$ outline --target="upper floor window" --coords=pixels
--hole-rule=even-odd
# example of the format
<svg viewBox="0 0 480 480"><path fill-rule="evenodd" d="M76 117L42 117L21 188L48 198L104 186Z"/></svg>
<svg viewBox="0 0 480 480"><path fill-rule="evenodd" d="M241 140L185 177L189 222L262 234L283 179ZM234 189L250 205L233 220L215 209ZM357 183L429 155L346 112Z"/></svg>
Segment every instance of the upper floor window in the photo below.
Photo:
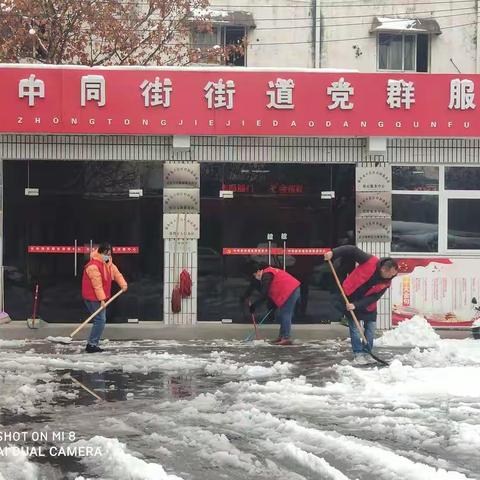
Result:
<svg viewBox="0 0 480 480"><path fill-rule="evenodd" d="M246 27L240 26L213 26L211 29L204 31L193 30L192 35L191 46L198 54L196 59L196 63L203 63L240 66L246 66L245 43L246 33Z"/></svg>
<svg viewBox="0 0 480 480"><path fill-rule="evenodd" d="M377 39L378 49L378 70L385 70L423 72L428 72L429 58L429 34L378 33Z"/></svg>

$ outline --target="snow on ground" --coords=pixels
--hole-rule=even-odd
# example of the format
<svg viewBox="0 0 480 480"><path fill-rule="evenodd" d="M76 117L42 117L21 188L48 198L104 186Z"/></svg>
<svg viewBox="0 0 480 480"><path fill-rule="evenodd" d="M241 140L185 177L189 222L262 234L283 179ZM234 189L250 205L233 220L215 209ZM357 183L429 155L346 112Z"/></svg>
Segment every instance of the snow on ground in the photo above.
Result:
<svg viewBox="0 0 480 480"><path fill-rule="evenodd" d="M5 447L5 454L0 455L0 480L38 480L39 471L37 466L30 462L26 454L21 452L17 452L13 447Z"/></svg>
<svg viewBox="0 0 480 480"><path fill-rule="evenodd" d="M403 321L395 328L384 333L376 342L376 346L387 347L429 347L434 346L440 338L428 322L422 317L417 315L410 319Z"/></svg>
<svg viewBox="0 0 480 480"><path fill-rule="evenodd" d="M6 340L0 339L0 348L19 347L25 346L26 345L26 341L24 340Z"/></svg>
<svg viewBox="0 0 480 480"><path fill-rule="evenodd" d="M39 413L44 407L48 409L53 400L76 398L71 388L64 388L64 382L71 384L66 378L56 375L56 371L74 370L92 373L100 373L108 371L118 371L126 373L140 373L145 375L154 372L186 373L195 372L215 376L234 378L265 378L290 374L291 367L289 363L278 361L271 365L264 365L260 362L250 363L240 363L229 359L227 353L215 350L201 357L167 352L142 351L141 356L137 353L125 353L112 350L96 356L76 352L83 351L83 346L75 345L72 353L71 347L58 346L53 354L37 354L35 350L19 353L10 350L0 351L0 363L2 367L0 374L0 381L2 385L2 404L4 408L15 413Z"/></svg>
<svg viewBox="0 0 480 480"><path fill-rule="evenodd" d="M73 446L80 447L90 447L94 449L98 447L101 451L102 455L93 456L86 457L85 463L91 467L90 471L104 479L110 478L114 479L127 478L133 480L183 480L179 477L174 475L168 475L161 465L146 462L128 452L125 445L116 439L111 439L100 436L96 436L88 440L81 440L73 444Z"/></svg>
<svg viewBox="0 0 480 480"><path fill-rule="evenodd" d="M59 470L55 462L36 462L34 458L0 456L0 475L9 480L50 479L85 480L95 478L106 480L222 480L266 479L295 480L325 479L330 480L457 480L478 479L480 470L480 342L472 340L442 340L419 319L413 319L400 325L392 335L387 334L378 355L391 361L389 367L370 366L358 369L343 361L352 357L346 341L309 342L294 348L271 347L263 342L246 343L231 341L200 342L106 342L107 352L98 356L81 353L82 344L54 347L38 341L0 350L2 388L0 396L4 414L0 419L6 429L38 430L47 427L53 431L74 430L76 439L64 445L99 447L103 452L102 457L86 457L68 464L68 476ZM69 372L106 400L100 402L68 380ZM16 413L30 414L30 420L23 417L15 424ZM47 467L58 473L44 474ZM422 346L408 349L404 345L418 345ZM25 472L20 477L10 472Z"/></svg>

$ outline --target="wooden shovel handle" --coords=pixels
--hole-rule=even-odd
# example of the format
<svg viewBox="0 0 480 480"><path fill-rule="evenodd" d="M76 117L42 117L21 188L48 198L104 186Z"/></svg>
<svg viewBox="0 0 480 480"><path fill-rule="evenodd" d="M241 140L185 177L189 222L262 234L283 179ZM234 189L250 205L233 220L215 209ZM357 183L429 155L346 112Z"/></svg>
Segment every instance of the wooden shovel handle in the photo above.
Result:
<svg viewBox="0 0 480 480"><path fill-rule="evenodd" d="M327 260L338 287L341 293L346 304L350 303L348 298L345 294L344 290L339 279L333 264L331 260ZM364 343L367 344L367 341L362 328L354 311L350 310L349 312L351 315Z"/></svg>
<svg viewBox="0 0 480 480"><path fill-rule="evenodd" d="M106 301L104 306L101 306L94 312L80 325L70 334L71 339L75 335L82 329L99 313L104 309L112 302L123 293L123 290L119 290L119 292L118 292L107 301Z"/></svg>

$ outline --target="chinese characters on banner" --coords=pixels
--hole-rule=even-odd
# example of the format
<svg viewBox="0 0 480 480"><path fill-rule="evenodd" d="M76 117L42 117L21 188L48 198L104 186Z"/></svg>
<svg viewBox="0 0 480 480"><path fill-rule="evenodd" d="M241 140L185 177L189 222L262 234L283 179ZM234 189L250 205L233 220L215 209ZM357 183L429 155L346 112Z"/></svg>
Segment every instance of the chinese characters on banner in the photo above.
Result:
<svg viewBox="0 0 480 480"><path fill-rule="evenodd" d="M96 69L59 67L43 68L36 66L0 66L0 95L3 108L0 112L0 132L43 133L144 134L337 136L480 136L480 125L476 113L476 83L480 82L479 75L330 73L315 71L249 71L245 69L213 70L108 68Z"/></svg>
<svg viewBox="0 0 480 480"><path fill-rule="evenodd" d="M433 326L455 327L462 326L467 327L480 318L480 260L469 258L401 258L397 259L400 268L399 275L393 280L391 289L392 295L392 320L394 325L415 315L421 315Z"/></svg>
<svg viewBox="0 0 480 480"><path fill-rule="evenodd" d="M267 187L269 191L266 193L279 194L300 194L304 193L304 186L300 184L282 184L274 183ZM226 191L231 191L237 193L255 193L253 186L246 184L229 184L223 183L221 189L221 190Z"/></svg>

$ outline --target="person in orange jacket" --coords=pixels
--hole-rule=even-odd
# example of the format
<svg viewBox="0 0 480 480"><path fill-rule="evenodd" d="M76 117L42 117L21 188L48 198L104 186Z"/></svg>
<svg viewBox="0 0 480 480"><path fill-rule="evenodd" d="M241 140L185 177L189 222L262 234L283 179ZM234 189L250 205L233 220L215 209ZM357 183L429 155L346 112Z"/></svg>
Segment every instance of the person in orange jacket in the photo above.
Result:
<svg viewBox="0 0 480 480"><path fill-rule="evenodd" d="M105 306L105 302L111 297L111 285L113 280L118 284L123 291L127 290L128 286L123 276L115 265L113 264L111 256L112 249L110 243L102 243L96 251L92 252L90 260L85 266L82 279L82 296L89 312L92 313L97 310L100 306ZM86 347L86 353L92 353L101 352L104 350L98 346L105 327L106 319L106 310L105 308L94 317L91 332Z"/></svg>
<svg viewBox="0 0 480 480"><path fill-rule="evenodd" d="M295 307L300 298L300 282L294 277L284 270L268 266L259 265L254 268L253 276L258 282L261 297L250 305L250 311L253 315L256 308L268 299L276 306L275 317L279 321L280 325L279 337L271 343L278 345L292 345L292 340L290 339L292 318L295 310Z"/></svg>

